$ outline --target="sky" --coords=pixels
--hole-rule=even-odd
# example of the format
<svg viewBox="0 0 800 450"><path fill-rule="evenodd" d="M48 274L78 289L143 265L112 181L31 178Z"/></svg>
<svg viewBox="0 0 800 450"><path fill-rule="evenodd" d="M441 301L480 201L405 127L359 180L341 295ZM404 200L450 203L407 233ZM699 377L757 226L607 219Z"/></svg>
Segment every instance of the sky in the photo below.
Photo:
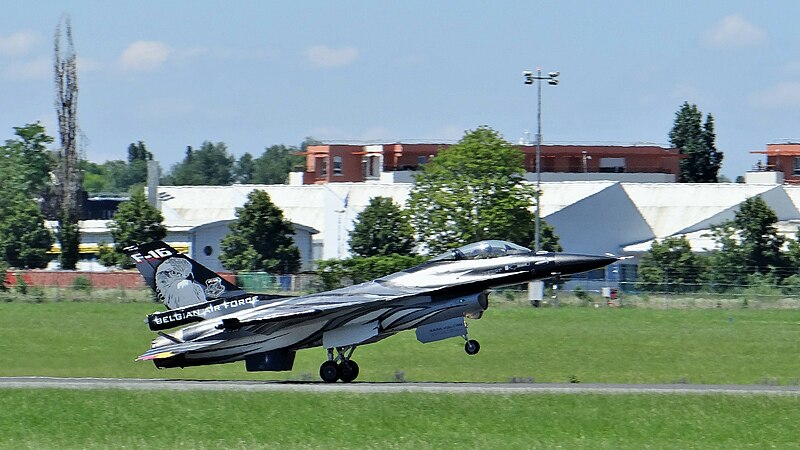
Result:
<svg viewBox="0 0 800 450"><path fill-rule="evenodd" d="M52 66L55 29L65 13L71 18L79 72L78 114L85 157L95 162L126 158L128 144L142 140L166 170L183 159L187 146L199 147L204 141L223 142L236 158L247 152L259 157L266 147L279 144L298 146L308 136L324 141L383 142L455 142L470 130L486 124L512 143L536 136L537 87L523 84L523 70L560 71L559 86L542 86L542 137L544 143L666 143L677 111L686 100L715 119L718 149L724 153L722 174L733 180L764 157L749 153L788 139L800 142L800 3L793 0L751 1L502 1L497 2L408 0L400 1L152 1L31 0L5 3L0 19L0 142L14 137L13 127L40 121L51 136L57 136Z"/></svg>

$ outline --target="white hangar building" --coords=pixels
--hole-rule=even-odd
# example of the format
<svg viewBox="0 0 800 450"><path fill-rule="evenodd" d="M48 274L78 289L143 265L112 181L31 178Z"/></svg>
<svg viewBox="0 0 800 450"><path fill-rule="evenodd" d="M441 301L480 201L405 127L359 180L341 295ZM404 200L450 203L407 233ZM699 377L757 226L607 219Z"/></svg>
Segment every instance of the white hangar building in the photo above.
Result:
<svg viewBox="0 0 800 450"><path fill-rule="evenodd" d="M555 228L565 251L578 253L630 255L635 257L624 264L636 264L640 255L649 249L653 241L670 236L686 235L695 251L705 252L713 248L714 242L705 236L712 226L733 218L740 204L750 197L761 196L779 217L778 229L792 239L800 223L800 187L778 184L723 184L629 183L613 181L542 182L542 217ZM295 241L301 253L303 270L312 270L314 260L349 257L347 241L356 217L368 204L371 198L378 196L390 197L400 205L404 204L413 185L406 183L361 182L303 185L164 186L158 186L158 206L165 218L168 234L167 241L214 270L222 270L218 258L221 240L229 231L228 225L235 217L235 209L242 206L253 189L265 190L295 228ZM82 248L96 247L97 242L111 242L105 221L83 221L82 226ZM620 268L610 268L608 277L615 280Z"/></svg>
<svg viewBox="0 0 800 450"><path fill-rule="evenodd" d="M648 250L653 240L676 235L687 235L696 251L708 251L714 243L703 236L714 225L733 218L741 202L753 196L761 196L778 215L780 230L793 238L800 221L800 187L775 184L721 184L627 183L611 181L542 182L542 218L555 227L565 251L596 254L608 253L637 256ZM298 242L306 268L312 260L349 257L348 237L356 217L375 196L390 197L403 206L412 187L406 183L331 183L314 185L238 185L219 187L187 186L162 186L158 188L159 204L173 240L186 240L192 248L191 253L200 259L211 250L207 262L211 267L219 249L219 241L227 232L227 223L235 217L235 208L243 206L250 190L259 189L267 192L275 204L283 210L286 218L296 224ZM190 233L181 238L180 232Z"/></svg>

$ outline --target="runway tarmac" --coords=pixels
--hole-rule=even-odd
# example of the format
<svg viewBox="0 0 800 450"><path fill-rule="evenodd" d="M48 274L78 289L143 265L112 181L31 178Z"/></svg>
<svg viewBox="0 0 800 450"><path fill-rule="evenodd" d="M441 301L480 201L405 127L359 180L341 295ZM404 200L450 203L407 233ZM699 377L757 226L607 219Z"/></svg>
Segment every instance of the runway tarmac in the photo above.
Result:
<svg viewBox="0 0 800 450"><path fill-rule="evenodd" d="M135 379L97 378L17 377L0 377L0 389L76 389L80 390L103 389L189 391L197 390L212 391L276 392L350 393L354 394L411 392L416 393L493 394L656 394L686 394L769 395L800 396L800 386L663 384L659 385L637 384L529 383L438 383L388 382L382 383L360 382L349 383L297 382L226 380Z"/></svg>

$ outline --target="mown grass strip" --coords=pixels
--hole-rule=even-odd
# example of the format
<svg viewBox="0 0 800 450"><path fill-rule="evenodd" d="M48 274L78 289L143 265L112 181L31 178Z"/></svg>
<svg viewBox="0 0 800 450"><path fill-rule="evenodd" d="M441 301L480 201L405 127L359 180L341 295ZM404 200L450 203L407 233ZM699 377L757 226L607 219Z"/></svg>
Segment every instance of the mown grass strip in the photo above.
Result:
<svg viewBox="0 0 800 450"><path fill-rule="evenodd" d="M443 381L657 383L800 385L800 310L660 310L629 308L557 308L535 309L525 306L505 306L497 301L480 320L470 320L470 336L481 341L482 351L472 358L463 352L463 340L453 339L424 345L417 342L413 332L405 332L378 343L358 348L353 357L361 367L360 381ZM294 370L288 373L246 373L242 364L158 371L152 364L132 361L148 347L153 335L143 322L145 315L158 307L152 304L45 303L41 304L0 303L0 376L129 377L221 379L317 379L318 366L326 358L323 349L299 351Z"/></svg>
<svg viewBox="0 0 800 450"><path fill-rule="evenodd" d="M671 448L732 448L755 447L799 448L794 426L800 418L797 398L768 396L608 395L509 395L391 394L350 395L295 393L176 392L27 390L0 390L0 448L440 448Z"/></svg>

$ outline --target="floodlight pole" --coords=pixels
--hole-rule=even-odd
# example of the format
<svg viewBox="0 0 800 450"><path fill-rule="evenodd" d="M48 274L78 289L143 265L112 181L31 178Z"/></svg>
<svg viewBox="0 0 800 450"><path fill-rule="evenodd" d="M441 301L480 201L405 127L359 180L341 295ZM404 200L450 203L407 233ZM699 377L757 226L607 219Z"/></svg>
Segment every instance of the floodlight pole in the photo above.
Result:
<svg viewBox="0 0 800 450"><path fill-rule="evenodd" d="M537 68L535 77L530 71L523 71L525 85L533 85L535 80L541 80L537 85L537 124L536 147L535 159L536 171L536 182L535 199L536 203L535 216L535 234L534 251L541 250L540 242L541 226L540 212L541 158L541 142L542 138L541 127L541 88L543 80L547 80L550 85L557 85L560 81L556 78L561 74L558 72L550 72L545 78L541 74L541 69Z"/></svg>

